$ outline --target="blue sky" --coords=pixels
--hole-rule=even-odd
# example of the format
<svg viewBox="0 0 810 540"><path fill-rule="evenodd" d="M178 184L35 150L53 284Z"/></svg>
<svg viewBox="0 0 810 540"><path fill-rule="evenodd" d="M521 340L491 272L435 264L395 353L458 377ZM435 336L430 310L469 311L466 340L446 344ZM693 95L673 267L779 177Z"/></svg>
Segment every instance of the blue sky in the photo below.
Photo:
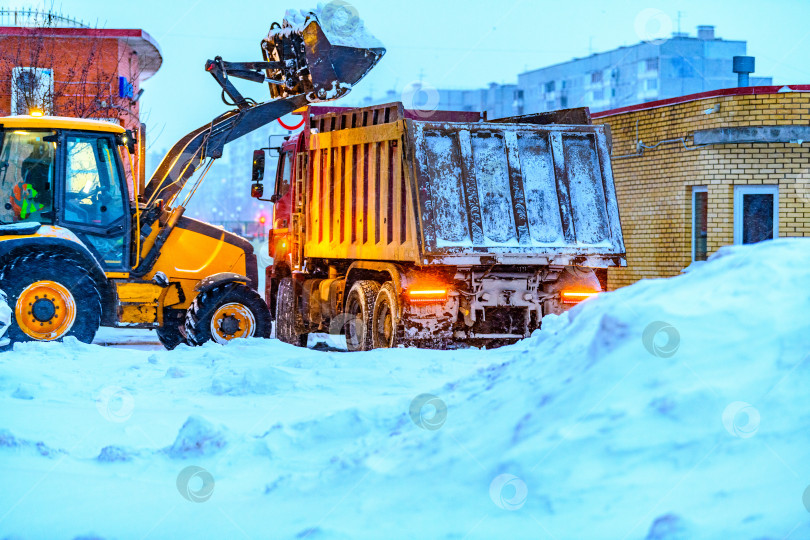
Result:
<svg viewBox="0 0 810 540"><path fill-rule="evenodd" d="M749 54L757 57L756 76L773 76L775 84L810 83L810 0L732 1L689 0L641 1L578 0L565 2L541 0L412 0L404 1L350 0L371 31L388 47L388 53L375 70L353 92L360 95L380 95L392 88L400 92L405 85L420 78L437 88L474 88L493 82L517 82L517 73L639 41L639 18L650 9L661 10L665 16L656 18L663 26L693 34L699 24L715 25L718 38L747 40ZM207 122L226 108L220 100L218 86L203 68L206 59L221 55L227 60L261 60L259 44L272 22L281 20L287 8L311 8L317 3L297 0L183 0L141 0L134 2L111 2L107 0L56 0L54 8L95 26L110 28L143 28L159 42L165 60L158 74L144 84L143 111L156 147L166 147L187 132ZM260 101L269 98L265 85L241 85L247 94ZM42 2L15 3L42 7Z"/></svg>

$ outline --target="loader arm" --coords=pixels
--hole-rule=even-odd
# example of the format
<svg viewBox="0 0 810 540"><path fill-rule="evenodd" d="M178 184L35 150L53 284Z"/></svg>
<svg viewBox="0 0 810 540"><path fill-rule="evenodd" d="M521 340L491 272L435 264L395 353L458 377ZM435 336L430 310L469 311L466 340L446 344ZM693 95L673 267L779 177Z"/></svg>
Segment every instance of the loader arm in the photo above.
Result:
<svg viewBox="0 0 810 540"><path fill-rule="evenodd" d="M236 107L180 139L166 154L144 190L145 211L136 218L155 219L158 199L170 204L199 167L208 159L214 160L222 157L224 145L312 102L331 101L344 95L371 70L385 53L385 49L375 40L367 47L344 43L339 34L333 47L332 37L324 33L319 21L319 11L312 11L301 24L293 24L285 20L282 25L275 24L262 44L263 62L227 63L220 57L207 61L205 67L222 89L224 103ZM131 272L134 277L143 277L153 268L163 246L185 210L181 203L172 209L149 251ZM270 85L271 101L259 103L243 96L230 81L231 76L254 82L265 82ZM231 103L224 98L230 96Z"/></svg>
<svg viewBox="0 0 810 540"><path fill-rule="evenodd" d="M296 95L228 112L181 138L166 154L147 185L144 194L147 204L152 204L156 199L170 200L179 192L206 158L217 159L222 156L224 146L228 143L276 120L308 104L306 95Z"/></svg>

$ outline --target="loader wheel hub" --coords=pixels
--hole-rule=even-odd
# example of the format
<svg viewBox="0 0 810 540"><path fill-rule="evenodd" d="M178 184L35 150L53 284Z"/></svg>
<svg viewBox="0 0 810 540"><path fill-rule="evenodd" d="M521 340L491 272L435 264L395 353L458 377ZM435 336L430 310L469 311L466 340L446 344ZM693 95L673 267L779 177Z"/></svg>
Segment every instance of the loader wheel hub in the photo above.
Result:
<svg viewBox="0 0 810 540"><path fill-rule="evenodd" d="M246 338L255 336L256 323L252 311L245 305L238 303L230 303L219 307L214 314L211 321L211 335L215 341L222 344L236 338Z"/></svg>
<svg viewBox="0 0 810 540"><path fill-rule="evenodd" d="M74 324L76 316L76 305L73 295L66 287L59 283L50 281L38 281L25 288L20 294L15 305L15 319L21 331L35 340L48 341L59 339L68 333Z"/></svg>
<svg viewBox="0 0 810 540"><path fill-rule="evenodd" d="M56 315L56 307L51 299L44 298L40 298L33 303L32 310L32 314L35 319L41 322L48 322Z"/></svg>

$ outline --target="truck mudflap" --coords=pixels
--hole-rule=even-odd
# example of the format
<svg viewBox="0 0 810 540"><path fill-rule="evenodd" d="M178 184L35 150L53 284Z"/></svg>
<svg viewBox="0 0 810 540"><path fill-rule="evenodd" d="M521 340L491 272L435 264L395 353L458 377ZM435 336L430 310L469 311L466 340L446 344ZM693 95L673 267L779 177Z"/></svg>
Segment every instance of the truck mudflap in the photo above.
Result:
<svg viewBox="0 0 810 540"><path fill-rule="evenodd" d="M409 121L409 131L412 137L423 241L422 262L438 264L526 264L577 265L599 267L624 265L624 247L605 128L591 125L544 125L489 123L450 123Z"/></svg>

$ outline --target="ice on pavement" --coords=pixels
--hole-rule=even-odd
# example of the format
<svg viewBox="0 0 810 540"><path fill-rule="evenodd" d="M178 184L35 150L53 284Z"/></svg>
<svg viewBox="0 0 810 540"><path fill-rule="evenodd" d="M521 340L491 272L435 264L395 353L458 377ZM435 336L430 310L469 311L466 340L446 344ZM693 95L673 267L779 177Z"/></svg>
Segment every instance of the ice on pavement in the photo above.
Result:
<svg viewBox="0 0 810 540"><path fill-rule="evenodd" d="M724 248L708 262L677 278L647 281L589 300L560 317L546 319L543 330L514 346L493 350L428 351L403 349L355 353L317 352L263 339L164 351L113 349L74 342L18 345L0 358L0 536L28 538L301 538L318 539L397 538L713 539L810 538L810 521L802 497L810 481L808 385L810 377L810 240L787 240Z"/></svg>

